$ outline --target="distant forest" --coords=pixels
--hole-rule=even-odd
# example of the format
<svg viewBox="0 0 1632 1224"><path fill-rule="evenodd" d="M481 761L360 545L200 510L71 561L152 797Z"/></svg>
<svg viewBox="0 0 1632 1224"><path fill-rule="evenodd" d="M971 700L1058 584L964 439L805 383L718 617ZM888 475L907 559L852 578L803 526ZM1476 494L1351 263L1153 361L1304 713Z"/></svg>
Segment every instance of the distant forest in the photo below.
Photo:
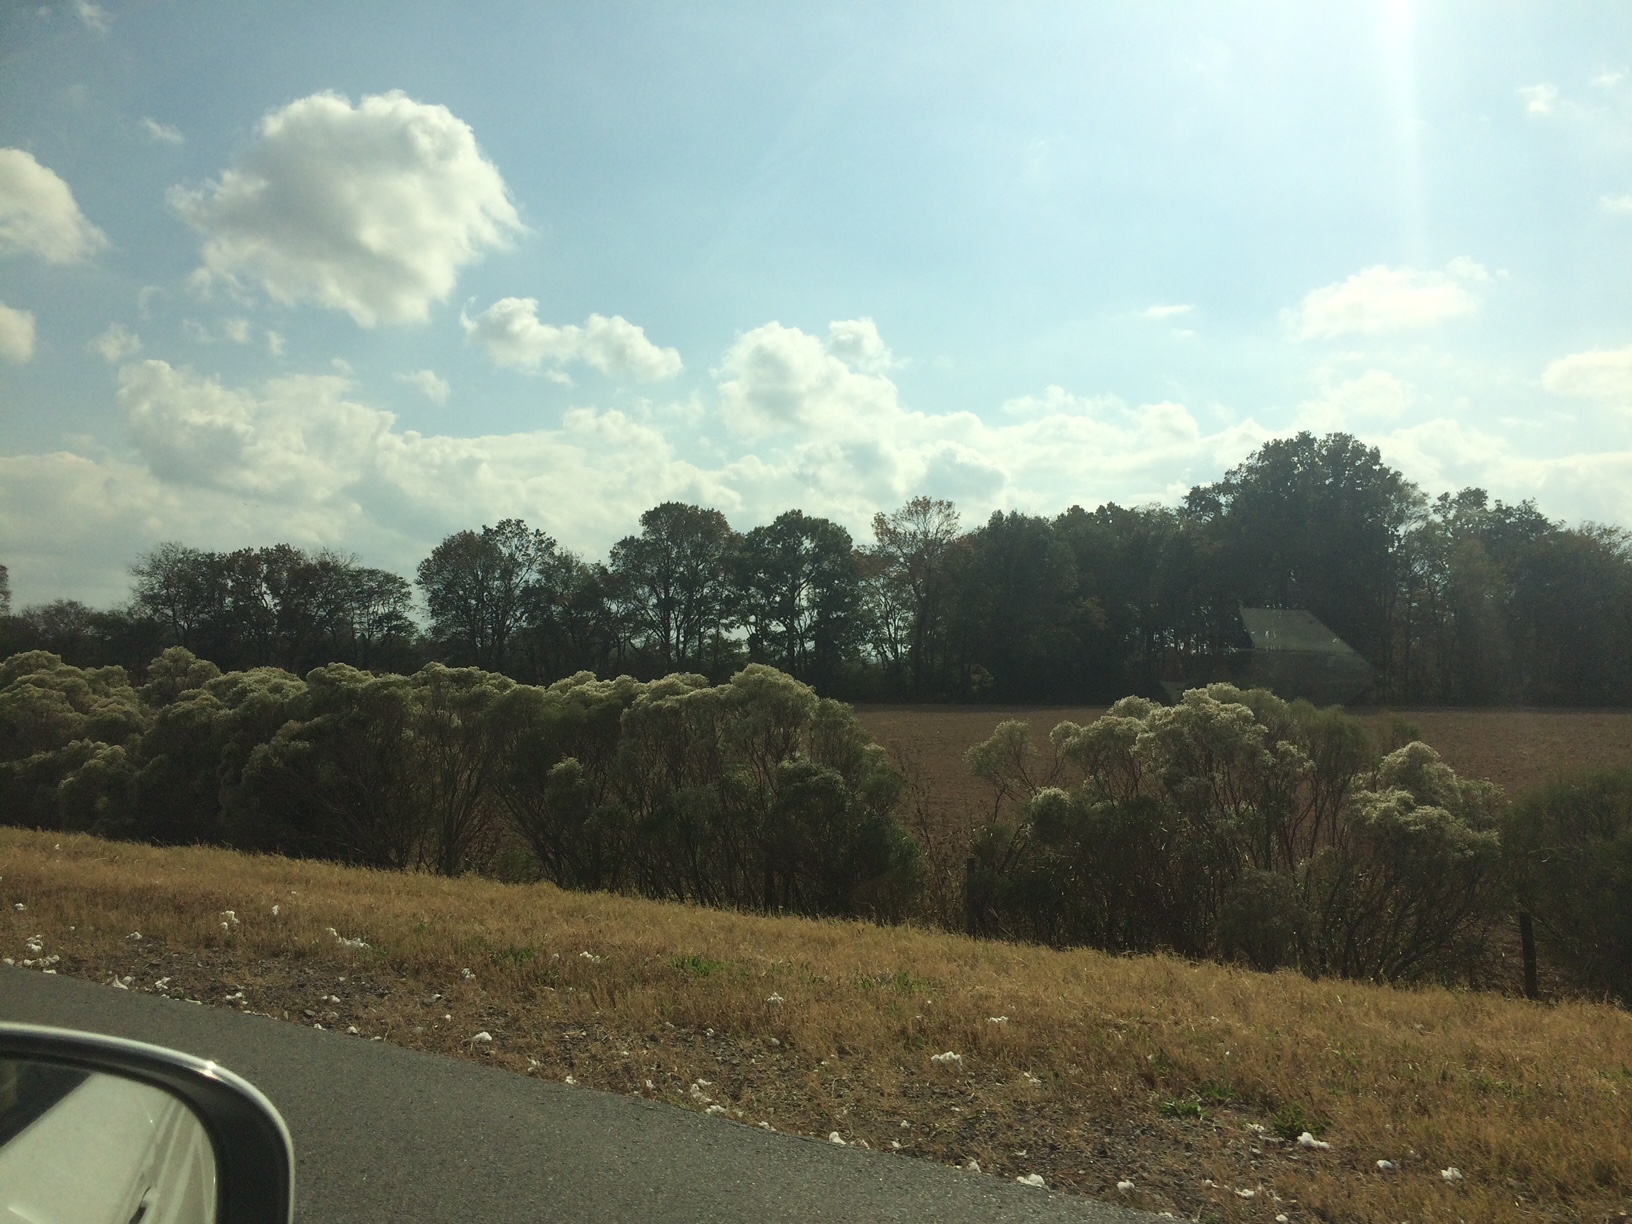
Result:
<svg viewBox="0 0 1632 1224"><path fill-rule="evenodd" d="M1366 700L1398 704L1623 706L1632 700L1632 535L1620 527L1551 521L1530 501L1508 506L1474 487L1433 499L1348 434L1301 435L1268 443L1216 483L1194 487L1178 506L1071 508L1054 517L1002 511L966 530L953 502L922 497L873 518L871 540L857 541L839 524L795 510L742 534L719 511L671 501L648 510L602 562L583 559L517 518L454 533L437 545L410 580L331 551L310 552L285 544L218 553L166 542L134 562L129 601L101 611L69 599L13 610L0 565L0 656L42 648L77 666L123 665L138 675L165 647L181 646L229 671L270 665L299 674L333 661L379 672L412 672L428 661L479 667L538 685L583 671L648 679L686 670L722 681L750 661L771 664L829 696L852 700L1092 702L1159 692L1158 681L1183 674L1188 662L1243 646L1240 606L1307 608L1363 655L1380 677Z"/></svg>

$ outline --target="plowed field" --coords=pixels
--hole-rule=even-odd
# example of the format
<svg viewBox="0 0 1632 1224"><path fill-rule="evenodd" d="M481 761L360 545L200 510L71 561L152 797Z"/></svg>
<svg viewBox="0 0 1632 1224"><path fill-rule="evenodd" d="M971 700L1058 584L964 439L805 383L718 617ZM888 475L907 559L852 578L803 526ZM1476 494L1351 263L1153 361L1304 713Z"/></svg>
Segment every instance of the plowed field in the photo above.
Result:
<svg viewBox="0 0 1632 1224"><path fill-rule="evenodd" d="M1522 710L1433 710L1398 710L1459 774L1493 780L1513 794L1562 771L1632 763L1632 711ZM948 813L984 805L987 797L963 763L964 750L990 735L999 722L1013 717L1031 722L1035 741L1046 746L1046 734L1062 719L1086 723L1103 713L1104 707L864 706L857 706L859 718L878 742L899 750L910 764L915 764L935 805ZM1387 727L1388 711L1355 711L1380 733Z"/></svg>

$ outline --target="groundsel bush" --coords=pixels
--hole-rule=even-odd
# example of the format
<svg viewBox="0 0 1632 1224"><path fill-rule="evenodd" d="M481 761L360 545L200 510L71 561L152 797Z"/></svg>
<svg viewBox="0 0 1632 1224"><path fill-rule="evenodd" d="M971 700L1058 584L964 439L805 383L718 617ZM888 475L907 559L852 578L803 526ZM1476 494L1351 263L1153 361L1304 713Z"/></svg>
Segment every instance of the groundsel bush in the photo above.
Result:
<svg viewBox="0 0 1632 1224"><path fill-rule="evenodd" d="M714 905L896 920L916 911L922 883L917 848L894 818L904 784L880 747L870 743L851 710L768 666L752 665L721 686L694 675L602 681L585 672L547 687L524 686L496 673L431 664L411 676L370 674L341 663L318 667L303 679L271 667L227 674L175 647L156 660L138 689L120 667L83 671L41 651L0 663L0 817L5 823L175 844L209 843L398 870L490 872L530 851L524 870L567 887L617 890Z"/></svg>
<svg viewBox="0 0 1632 1224"><path fill-rule="evenodd" d="M970 768L992 788L994 820L975 843L966 884L970 932L1123 951L1157 951L1241 961L1263 970L1292 965L1310 973L1392 980L1467 969L1478 958L1504 898L1496 824L1502 793L1492 784L1459 779L1426 744L1413 742L1378 760L1359 722L1336 711L1282 701L1267 692L1217 685L1189 692L1172 708L1128 697L1087 728L1064 722L1052 732L1053 764L1040 768L1023 723L1010 722L969 753Z"/></svg>

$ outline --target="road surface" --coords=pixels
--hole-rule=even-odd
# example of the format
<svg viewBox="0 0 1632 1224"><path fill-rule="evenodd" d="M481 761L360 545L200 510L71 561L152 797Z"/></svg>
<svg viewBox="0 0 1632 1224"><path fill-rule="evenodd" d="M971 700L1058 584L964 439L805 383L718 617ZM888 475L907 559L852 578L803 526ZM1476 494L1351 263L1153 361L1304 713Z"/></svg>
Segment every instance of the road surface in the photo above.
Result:
<svg viewBox="0 0 1632 1224"><path fill-rule="evenodd" d="M908 1158L772 1133L650 1101L528 1078L507 1071L311 1028L28 970L0 967L0 1019L114 1034L175 1048L218 1061L255 1083L281 1111L293 1135L297 1166L297 1220L305 1224L400 1221L488 1224L541 1221L743 1224L912 1221L967 1224L1149 1224L1159 1217Z"/></svg>

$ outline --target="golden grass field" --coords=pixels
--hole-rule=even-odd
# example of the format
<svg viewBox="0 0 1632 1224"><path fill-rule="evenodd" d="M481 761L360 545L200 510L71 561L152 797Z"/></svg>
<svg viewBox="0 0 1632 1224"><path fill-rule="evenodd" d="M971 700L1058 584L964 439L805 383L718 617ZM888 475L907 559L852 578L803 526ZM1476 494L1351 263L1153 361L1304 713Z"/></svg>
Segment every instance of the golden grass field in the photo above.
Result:
<svg viewBox="0 0 1632 1224"><path fill-rule="evenodd" d="M1622 1220L1632 1189L1632 1013L1584 1002L1547 1005L1447 989L1399 990L1150 957L1130 959L979 941L920 929L752 916L483 880L378 873L208 849L170 849L0 829L0 954L18 963L269 1014L621 1093L636 1093L741 1121L980 1169L1006 1179L1038 1172L1053 1187L1209 1220ZM1302 1147L1272 1132L1310 1128L1328 1148Z"/></svg>

